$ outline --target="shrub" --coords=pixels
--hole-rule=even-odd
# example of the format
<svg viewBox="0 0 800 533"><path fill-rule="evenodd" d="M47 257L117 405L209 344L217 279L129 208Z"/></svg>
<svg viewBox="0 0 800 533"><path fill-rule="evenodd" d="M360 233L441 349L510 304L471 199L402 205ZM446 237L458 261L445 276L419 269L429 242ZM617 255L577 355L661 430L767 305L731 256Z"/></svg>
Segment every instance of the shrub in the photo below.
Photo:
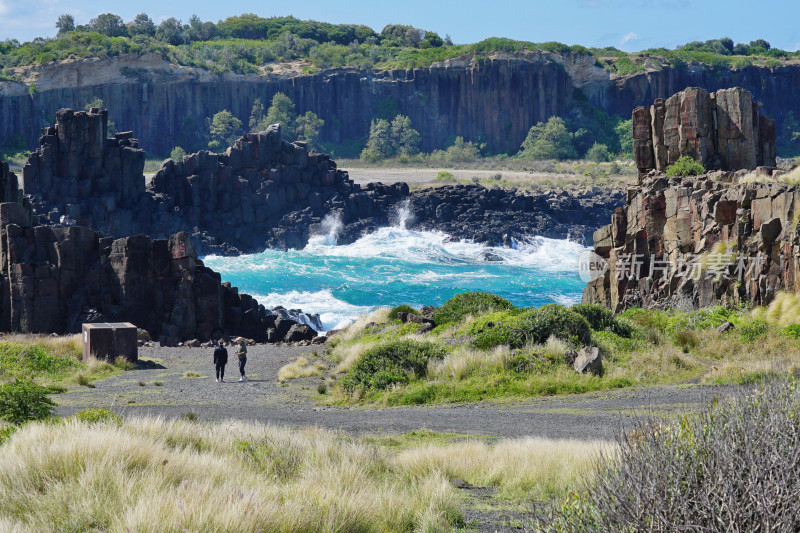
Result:
<svg viewBox="0 0 800 533"><path fill-rule="evenodd" d="M187 155L185 150L181 146L176 146L171 150L170 154L170 158L174 161L179 162L183 160L183 158Z"/></svg>
<svg viewBox="0 0 800 533"><path fill-rule="evenodd" d="M707 171L702 165L689 156L682 156L673 164L666 167L666 175L670 177L677 176L694 176L703 174Z"/></svg>
<svg viewBox="0 0 800 533"><path fill-rule="evenodd" d="M780 330L780 334L785 337L795 339L800 339L800 324L792 324L785 327Z"/></svg>
<svg viewBox="0 0 800 533"><path fill-rule="evenodd" d="M722 402L715 400L703 406L697 414L669 423L659 420L641 420L633 432L619 440L620 451L601 468L599 477L582 496L560 512L563 527L553 527L558 530L579 531L766 531L770 530L793 531L800 529L800 479L795 473L800 469L800 457L797 453L797 444L800 440L800 391L796 380L777 382L738 393Z"/></svg>
<svg viewBox="0 0 800 533"><path fill-rule="evenodd" d="M398 320L398 313L402 312L407 313L418 315L420 314L420 311L406 304L402 304L391 309L388 316L390 320Z"/></svg>
<svg viewBox="0 0 800 533"><path fill-rule="evenodd" d="M439 171L436 177L436 181L449 183L451 182L455 182L456 180L453 174L447 171Z"/></svg>
<svg viewBox="0 0 800 533"><path fill-rule="evenodd" d="M107 423L120 424L124 421L119 414L104 408L88 408L78 411L73 415L76 420L87 423Z"/></svg>
<svg viewBox="0 0 800 533"><path fill-rule="evenodd" d="M589 149L585 154L585 158L598 163L603 162L608 162L611 158L608 148L605 144L595 142Z"/></svg>
<svg viewBox="0 0 800 533"><path fill-rule="evenodd" d="M591 329L588 321L580 314L558 304L549 304L536 309L528 309L516 314L503 316L495 316L497 323L488 320L476 321L470 328L469 333L474 336L472 343L476 348L486 349L501 345L507 345L513 348L519 348L528 343L543 344L552 336L569 342L576 346L588 344L591 339Z"/></svg>
<svg viewBox="0 0 800 533"><path fill-rule="evenodd" d="M0 419L15 424L20 424L24 422L49 418L52 414L55 403L48 397L49 389L39 385L30 380L15 380L0 386Z"/></svg>
<svg viewBox="0 0 800 533"><path fill-rule="evenodd" d="M370 349L362 354L340 382L341 386L348 392L352 392L357 389L374 390L382 390L395 383L406 383L425 374L430 359L443 359L447 352L443 346L429 342L423 342L411 340L400 340L386 343Z"/></svg>
<svg viewBox="0 0 800 533"><path fill-rule="evenodd" d="M755 320L742 326L739 330L741 339L748 342L751 342L766 336L768 327L767 323L761 320Z"/></svg>
<svg viewBox="0 0 800 533"><path fill-rule="evenodd" d="M484 292L467 292L455 296L446 302L438 309L434 315L434 321L439 325L450 323L459 322L464 319L467 315L477 316L494 311L509 310L514 309L513 304L507 300L499 296Z"/></svg>

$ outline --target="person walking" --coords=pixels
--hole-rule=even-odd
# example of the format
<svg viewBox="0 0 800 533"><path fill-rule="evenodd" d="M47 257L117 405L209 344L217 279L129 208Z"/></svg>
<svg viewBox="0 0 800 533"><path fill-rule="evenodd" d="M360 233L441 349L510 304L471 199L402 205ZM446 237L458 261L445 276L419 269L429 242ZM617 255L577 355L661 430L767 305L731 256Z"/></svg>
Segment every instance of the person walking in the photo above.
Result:
<svg viewBox="0 0 800 533"><path fill-rule="evenodd" d="M239 361L239 368L241 376L239 382L243 382L246 381L245 367L247 360L247 347L245 342L242 338L239 343L239 348L236 353L238 357Z"/></svg>
<svg viewBox="0 0 800 533"><path fill-rule="evenodd" d="M216 369L216 382L224 382L224 375L225 367L227 363L228 359L228 353L226 349L222 344L223 343L218 343L213 353L213 361L215 365Z"/></svg>

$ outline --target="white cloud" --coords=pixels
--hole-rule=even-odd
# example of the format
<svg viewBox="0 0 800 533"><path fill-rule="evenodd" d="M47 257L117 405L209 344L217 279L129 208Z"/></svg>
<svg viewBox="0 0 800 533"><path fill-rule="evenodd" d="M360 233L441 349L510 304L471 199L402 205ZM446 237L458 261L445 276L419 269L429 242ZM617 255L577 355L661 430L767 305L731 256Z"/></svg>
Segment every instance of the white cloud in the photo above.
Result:
<svg viewBox="0 0 800 533"><path fill-rule="evenodd" d="M3 16L7 14L9 10L9 8L6 2L1 0L0 1L0 16Z"/></svg>
<svg viewBox="0 0 800 533"><path fill-rule="evenodd" d="M637 33L633 32L628 32L625 36L624 35L620 41L620 46L623 46L627 44L641 39L641 38Z"/></svg>

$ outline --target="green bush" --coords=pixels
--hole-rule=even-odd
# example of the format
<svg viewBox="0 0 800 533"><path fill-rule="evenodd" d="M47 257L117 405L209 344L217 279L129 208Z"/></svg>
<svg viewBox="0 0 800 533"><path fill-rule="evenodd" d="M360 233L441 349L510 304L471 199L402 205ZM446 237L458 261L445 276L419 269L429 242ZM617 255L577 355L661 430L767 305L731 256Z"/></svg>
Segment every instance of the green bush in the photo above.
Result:
<svg viewBox="0 0 800 533"><path fill-rule="evenodd" d="M504 317L496 316L497 322L486 320L477 321L471 325L469 332L473 337L472 343L476 348L487 349L501 345L507 345L513 348L519 348L528 343L540 344L546 342L549 337L553 336L571 343L576 346L588 344L591 340L591 328L588 321L581 315L563 306L556 304L549 304L536 309L528 309L512 315L508 314Z"/></svg>
<svg viewBox="0 0 800 533"><path fill-rule="evenodd" d="M610 331L622 337L630 337L634 331L634 327L625 320L618 320L610 310L598 304L578 304L572 306L570 309L584 317L588 322L592 329L598 331Z"/></svg>
<svg viewBox="0 0 800 533"><path fill-rule="evenodd" d="M406 304L402 304L393 308L390 312L388 318L391 320L396 320L398 317L398 313L402 312L416 315L420 315L420 311Z"/></svg>
<svg viewBox="0 0 800 533"><path fill-rule="evenodd" d="M739 331L741 339L745 341L750 342L766 337L768 327L767 323L762 320L755 320L740 327Z"/></svg>
<svg viewBox="0 0 800 533"><path fill-rule="evenodd" d="M707 171L702 165L689 156L682 156L673 164L666 167L666 175L670 177L677 176L694 176L703 174Z"/></svg>
<svg viewBox="0 0 800 533"><path fill-rule="evenodd" d="M52 416L55 403L48 397L49 389L39 385L30 380L15 380L0 386L0 419L13 424L20 424L28 421L45 419Z"/></svg>
<svg viewBox="0 0 800 533"><path fill-rule="evenodd" d="M495 311L508 310L516 309L508 300L496 295L484 292L467 292L455 296L450 299L438 309L434 315L434 320L437 325L459 322L464 319L467 315L478 316Z"/></svg>
<svg viewBox="0 0 800 533"><path fill-rule="evenodd" d="M795 339L800 339L800 324L790 324L780 330L780 334L785 337Z"/></svg>
<svg viewBox="0 0 800 533"><path fill-rule="evenodd" d="M362 354L354 365L340 381L341 387L350 393L358 389L369 390L382 390L395 383L407 383L413 379L417 379L426 373L429 359L442 359L447 354L445 347L429 342L423 342L411 340L400 340L386 343L375 347Z"/></svg>
<svg viewBox="0 0 800 533"><path fill-rule="evenodd" d="M92 424L97 423L107 423L120 424L123 422L123 418L118 414L105 408L86 408L75 413L74 418L79 421Z"/></svg>
<svg viewBox="0 0 800 533"><path fill-rule="evenodd" d="M449 183L457 181L456 180L453 174L447 171L439 171L436 177L436 181Z"/></svg>
<svg viewBox="0 0 800 533"><path fill-rule="evenodd" d="M40 373L53 375L79 366L79 362L69 357L61 357L53 355L40 346L29 344L22 344L3 341L0 345L0 375L19 377L24 377Z"/></svg>

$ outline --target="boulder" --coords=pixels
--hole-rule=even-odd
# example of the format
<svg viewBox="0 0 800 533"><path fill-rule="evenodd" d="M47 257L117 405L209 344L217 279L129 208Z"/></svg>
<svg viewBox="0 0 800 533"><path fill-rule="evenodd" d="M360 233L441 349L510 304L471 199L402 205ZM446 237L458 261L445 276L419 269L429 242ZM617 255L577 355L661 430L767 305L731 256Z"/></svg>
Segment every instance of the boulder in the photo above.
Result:
<svg viewBox="0 0 800 533"><path fill-rule="evenodd" d="M573 364L573 367L576 372L581 374L589 372L596 375L602 375L603 369L599 347L587 347L581 349L576 358Z"/></svg>
<svg viewBox="0 0 800 533"><path fill-rule="evenodd" d="M283 340L286 342L290 342L311 341L317 337L317 332L310 327L304 324L294 324L287 332Z"/></svg>

